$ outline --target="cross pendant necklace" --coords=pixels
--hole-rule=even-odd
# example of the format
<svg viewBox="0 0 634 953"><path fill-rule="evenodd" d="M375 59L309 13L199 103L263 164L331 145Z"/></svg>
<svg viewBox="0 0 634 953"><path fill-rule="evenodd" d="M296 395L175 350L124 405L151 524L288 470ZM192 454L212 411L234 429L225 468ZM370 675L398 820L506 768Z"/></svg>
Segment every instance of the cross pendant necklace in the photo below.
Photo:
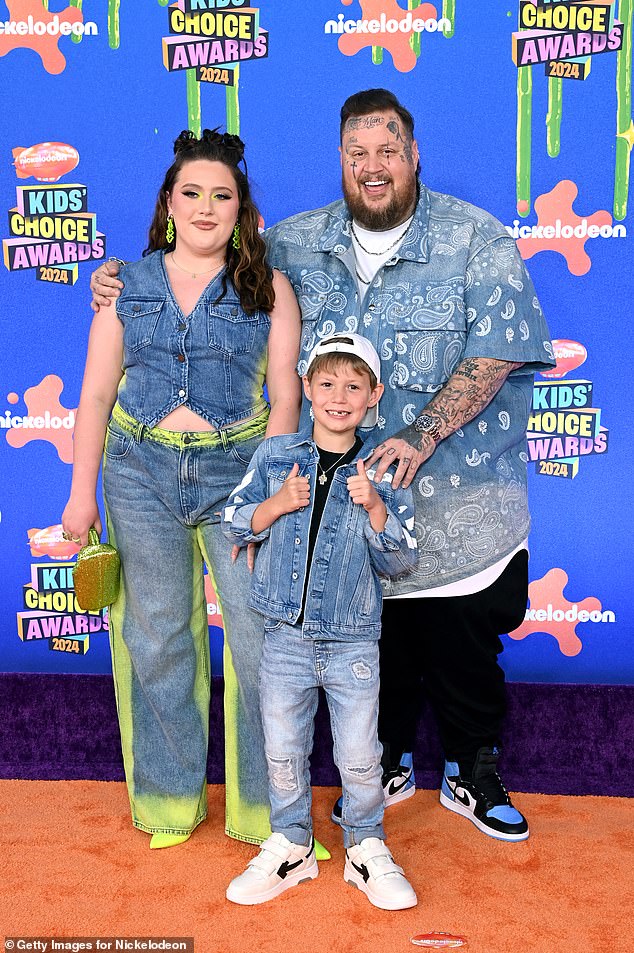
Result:
<svg viewBox="0 0 634 953"><path fill-rule="evenodd" d="M318 461L318 468L321 472L319 478L318 476L318 481L322 486L326 484L328 480L327 474L334 468L349 451L345 450L335 461L332 465L325 470L321 467L321 463Z"/></svg>

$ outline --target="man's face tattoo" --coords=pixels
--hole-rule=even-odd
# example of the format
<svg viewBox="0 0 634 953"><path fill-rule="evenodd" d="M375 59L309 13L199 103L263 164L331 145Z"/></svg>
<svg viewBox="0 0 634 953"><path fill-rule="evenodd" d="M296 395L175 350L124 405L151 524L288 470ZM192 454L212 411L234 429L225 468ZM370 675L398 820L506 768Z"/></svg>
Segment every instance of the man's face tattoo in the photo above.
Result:
<svg viewBox="0 0 634 953"><path fill-rule="evenodd" d="M362 226L374 230L385 230L396 226L407 219L413 211L416 200L416 165L418 161L418 150L399 117L390 112L350 118L347 122L342 133L342 184L344 197L352 215Z"/></svg>

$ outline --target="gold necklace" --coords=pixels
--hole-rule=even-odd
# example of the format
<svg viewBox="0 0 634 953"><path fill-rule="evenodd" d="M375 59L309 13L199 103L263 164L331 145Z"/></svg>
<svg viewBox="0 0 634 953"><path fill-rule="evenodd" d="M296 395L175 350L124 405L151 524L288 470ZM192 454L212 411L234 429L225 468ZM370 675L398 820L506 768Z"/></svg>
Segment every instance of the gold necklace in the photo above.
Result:
<svg viewBox="0 0 634 953"><path fill-rule="evenodd" d="M209 274L214 271L218 271L224 266L224 261L219 264L221 265L216 264L211 268L205 271L198 272L196 273L184 268L176 260L173 252L172 251L171 256L172 263L181 271L191 276L192 279Z"/></svg>
<svg viewBox="0 0 634 953"><path fill-rule="evenodd" d="M318 478L318 482L322 485L326 484L328 479L327 475L333 468L337 466L344 456L348 453L351 448L345 451L336 459L334 463L325 470L322 468L320 460L318 460L318 468L321 472L321 474Z"/></svg>
<svg viewBox="0 0 634 953"><path fill-rule="evenodd" d="M359 239L354 227L354 223L352 220L351 225L351 230L354 239L363 252L370 255L379 256L384 255L398 244L403 239L409 228L409 223L403 232L388 246L382 251L372 251L364 247Z"/></svg>

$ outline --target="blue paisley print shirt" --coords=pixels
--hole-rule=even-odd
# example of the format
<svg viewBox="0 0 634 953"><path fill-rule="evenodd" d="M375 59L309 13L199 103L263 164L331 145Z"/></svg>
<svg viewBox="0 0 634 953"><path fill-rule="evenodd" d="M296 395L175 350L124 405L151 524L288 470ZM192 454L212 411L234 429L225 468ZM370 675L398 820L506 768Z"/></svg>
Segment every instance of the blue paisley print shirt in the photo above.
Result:
<svg viewBox="0 0 634 953"><path fill-rule="evenodd" d="M441 389L460 362L469 357L485 357L524 364L511 373L497 395L479 416L442 442L418 472L413 483L419 556L417 569L402 579L384 581L385 595L416 591L463 580L495 564L528 536L526 425L531 405L534 372L554 366L553 352L547 327L535 290L514 242L500 222L477 207L422 186L414 217L401 246L379 271L363 296L358 290L350 231L351 219L344 201L282 221L266 232L269 263L287 275L294 288L302 313L302 335L298 371L305 373L307 356L319 340L338 332L358 332L370 339L381 358L385 392L380 402L378 428L365 440L376 444L412 425L434 394ZM303 406L302 423L306 424L309 407Z"/></svg>

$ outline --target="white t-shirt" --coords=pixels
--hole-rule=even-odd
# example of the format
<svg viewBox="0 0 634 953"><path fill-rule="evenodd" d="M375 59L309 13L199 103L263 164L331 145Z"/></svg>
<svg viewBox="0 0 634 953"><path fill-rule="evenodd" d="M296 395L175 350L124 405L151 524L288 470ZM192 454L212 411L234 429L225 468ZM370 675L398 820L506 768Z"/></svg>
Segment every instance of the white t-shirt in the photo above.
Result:
<svg viewBox="0 0 634 953"><path fill-rule="evenodd" d="M353 221L352 244L356 261L356 276L360 294L363 297L377 272L387 261L393 258L408 230L413 217L412 216L395 228L384 231L370 231Z"/></svg>

